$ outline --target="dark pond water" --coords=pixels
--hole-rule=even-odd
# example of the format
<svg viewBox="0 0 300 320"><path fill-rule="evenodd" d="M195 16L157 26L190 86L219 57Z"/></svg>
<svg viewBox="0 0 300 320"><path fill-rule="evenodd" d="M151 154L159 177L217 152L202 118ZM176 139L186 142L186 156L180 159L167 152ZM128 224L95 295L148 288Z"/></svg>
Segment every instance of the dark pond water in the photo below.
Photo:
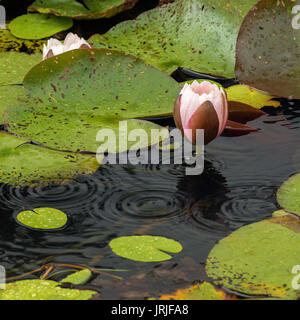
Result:
<svg viewBox="0 0 300 320"><path fill-rule="evenodd" d="M252 127L258 127L260 131L238 137L220 137L205 148L205 170L201 176L185 176L185 167L179 165L161 166L103 166L94 175L78 177L66 186L51 186L37 189L25 188L15 189L7 185L0 185L0 262L7 270L9 276L18 275L35 269L47 262L75 264L107 269L125 269L129 271L108 271L112 274L123 277L122 281L103 276L94 277L89 286L101 291L101 299L141 299L160 295L190 285L196 281L207 280L204 270L205 259L216 242L241 226L267 218L278 208L276 201L276 190L291 175L300 171L300 102L282 100L282 106L278 109L267 109L268 114L250 123ZM165 236L179 241L185 249L170 261L158 263L146 263L130 261L116 256L108 246L110 240L118 236L145 234ZM21 210L44 206L60 209L69 215L69 223L63 230L52 232L39 232L27 229L17 224L13 216Z"/></svg>

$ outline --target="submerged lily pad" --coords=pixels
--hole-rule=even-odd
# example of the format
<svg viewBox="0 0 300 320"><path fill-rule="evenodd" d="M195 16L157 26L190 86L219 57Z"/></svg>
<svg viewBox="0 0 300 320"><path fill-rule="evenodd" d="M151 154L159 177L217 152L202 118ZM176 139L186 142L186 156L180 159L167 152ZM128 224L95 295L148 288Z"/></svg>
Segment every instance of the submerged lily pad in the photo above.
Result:
<svg viewBox="0 0 300 320"><path fill-rule="evenodd" d="M125 258L137 261L148 262L163 261L168 260L173 257L165 252L178 253L182 251L182 247L180 243L174 240L163 237L157 236L143 235L145 236L133 236L123 237L117 238L112 240L109 244L114 253L124 258Z"/></svg>
<svg viewBox="0 0 300 320"><path fill-rule="evenodd" d="M296 99L300 99L300 65L299 61L300 51L300 34L299 30L294 29L292 25L292 7L295 6L295 1L289 0L261 0L249 13L245 18L240 30L237 42L237 49L236 76L241 83L244 83L272 94L281 97L290 97Z"/></svg>
<svg viewBox="0 0 300 320"><path fill-rule="evenodd" d="M283 183L281 187L279 189L277 193L277 200L281 207L282 207L287 211L296 215L300 216L300 174L296 174Z"/></svg>
<svg viewBox="0 0 300 320"><path fill-rule="evenodd" d="M208 257L206 264L206 271L209 277L213 278L215 283L244 294L259 296L264 296L289 299L295 299L300 296L300 291L293 288L292 281L295 276L292 272L294 266L299 265L300 249L300 220L290 216L283 216L266 220L245 226L239 229L215 245Z"/></svg>
<svg viewBox="0 0 300 320"><path fill-rule="evenodd" d="M61 17L57 17L52 15L36 14L26 14L18 17L11 21L8 27L11 33L16 37L23 39L31 39L29 40L41 39L49 37L59 32L70 29L73 25L72 19Z"/></svg>
<svg viewBox="0 0 300 320"><path fill-rule="evenodd" d="M235 55L235 47L238 31L244 16L258 0L245 0L241 1L231 0L177 0L167 5L150 10L142 14L135 20L122 22L103 35L94 35L89 41L96 47L114 49L123 51L141 58L152 65L165 71L171 73L179 67L184 67L195 71L227 77L234 77Z"/></svg>
<svg viewBox="0 0 300 320"><path fill-rule="evenodd" d="M108 18L133 7L138 0L103 0L99 1L95 0L83 0L83 4L75 0L37 0L27 9L30 11L37 11L41 13L47 13L54 14L58 16L63 16L72 18L77 19L91 19Z"/></svg>
<svg viewBox="0 0 300 320"><path fill-rule="evenodd" d="M60 283L70 283L74 285L80 285L84 284L89 280L92 275L92 272L88 269L84 269L79 271L78 271L71 274L67 276L67 277L60 281Z"/></svg>
<svg viewBox="0 0 300 320"><path fill-rule="evenodd" d="M194 285L190 287L185 289L181 289L177 290L174 294L168 295L164 295L159 298L159 300L228 300L233 299L234 296L226 293L225 291L218 289L217 289L211 284L207 282L203 282L203 283L198 285Z"/></svg>
<svg viewBox="0 0 300 320"><path fill-rule="evenodd" d="M99 164L96 160L95 156L74 154L55 151L35 145L29 144L28 140L19 138L4 132L0 132L0 182L16 186L29 185L43 185L50 182L59 183L65 183L77 174L90 174L94 172L99 168Z"/></svg>
<svg viewBox="0 0 300 320"><path fill-rule="evenodd" d="M47 42L44 40L30 40L20 39L13 36L8 29L0 29L0 52L4 52L11 51L16 52L39 53L43 51L43 45Z"/></svg>
<svg viewBox="0 0 300 320"><path fill-rule="evenodd" d="M49 280L23 280L6 284L6 290L0 290L0 300L87 300L91 299L93 295L97 294L97 292L88 290L66 289L59 287L57 282Z"/></svg>
<svg viewBox="0 0 300 320"><path fill-rule="evenodd" d="M174 103L180 91L180 85L173 79L151 66L146 65L143 61L119 52L102 49L82 49L68 52L46 60L31 69L24 79L25 92L30 96L27 101L15 107L8 108L6 113L5 120L9 131L56 149L76 152L81 151L96 152L102 143L95 140L99 129L111 129L118 139L122 137L128 138L133 129L144 129L147 135L141 138L141 143L137 147L135 141L129 141L127 146L117 144L116 153L130 149L139 149L151 145L151 130L156 129L153 138L154 143L160 142L159 130L168 131L153 123L132 118L150 117L172 113ZM127 133L124 129L127 125Z"/></svg>
<svg viewBox="0 0 300 320"><path fill-rule="evenodd" d="M16 218L22 224L31 228L38 229L44 229L48 230L62 228L67 222L67 215L63 212L59 210L51 208L36 208L32 210L23 211L18 214Z"/></svg>
<svg viewBox="0 0 300 320"><path fill-rule="evenodd" d="M0 52L0 86L4 85L15 84L21 84L26 73L35 65L39 63L42 59L42 54L35 54L29 55L25 53L9 52Z"/></svg>

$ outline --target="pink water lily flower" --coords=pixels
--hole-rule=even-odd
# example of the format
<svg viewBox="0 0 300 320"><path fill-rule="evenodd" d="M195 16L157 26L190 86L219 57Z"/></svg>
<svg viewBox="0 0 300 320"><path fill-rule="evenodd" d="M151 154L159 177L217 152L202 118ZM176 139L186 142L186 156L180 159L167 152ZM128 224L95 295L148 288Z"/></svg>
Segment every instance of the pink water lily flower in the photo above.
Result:
<svg viewBox="0 0 300 320"><path fill-rule="evenodd" d="M78 49L91 48L90 44L82 38L78 37L77 35L72 33L68 33L63 43L56 39L52 38L48 41L47 45L44 44L43 51L43 60L44 60L56 55L61 54L68 51Z"/></svg>
<svg viewBox="0 0 300 320"><path fill-rule="evenodd" d="M199 82L195 80L191 85L185 84L180 94L175 103L174 110L174 118L176 125L191 143L196 144L196 129L204 129L204 142L207 144L220 135L223 131L226 125L228 118L228 103L226 94L224 90L216 85L206 81Z"/></svg>

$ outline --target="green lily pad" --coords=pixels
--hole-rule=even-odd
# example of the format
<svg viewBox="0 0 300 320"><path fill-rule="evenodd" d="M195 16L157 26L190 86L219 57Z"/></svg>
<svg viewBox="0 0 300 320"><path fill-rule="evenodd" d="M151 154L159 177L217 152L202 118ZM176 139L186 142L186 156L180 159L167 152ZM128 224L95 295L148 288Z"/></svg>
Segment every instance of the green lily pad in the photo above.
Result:
<svg viewBox="0 0 300 320"><path fill-rule="evenodd" d="M294 175L282 184L277 193L277 200L281 207L282 207L287 211L296 215L300 216L300 174L295 174L297 175Z"/></svg>
<svg viewBox="0 0 300 320"><path fill-rule="evenodd" d="M59 210L51 208L37 208L33 210L21 211L16 217L17 221L28 227L36 229L43 229L47 230L56 229L62 228L67 222L67 215L63 212Z"/></svg>
<svg viewBox="0 0 300 320"><path fill-rule="evenodd" d="M20 103L20 99L24 99L25 98L23 86L16 86L13 85L9 86L0 86L0 125L5 123L3 121L3 116L5 111L8 106L12 106L16 105Z"/></svg>
<svg viewBox="0 0 300 320"><path fill-rule="evenodd" d="M198 284L185 289L181 289L177 290L174 294L160 296L159 300L229 300L234 296L228 294L224 291L219 289L217 289L211 284L207 282L203 282L203 283L198 285Z"/></svg>
<svg viewBox="0 0 300 320"><path fill-rule="evenodd" d="M70 29L73 25L72 19L62 17L58 17L50 15L38 14L27 14L18 17L11 21L8 27L10 31L14 36L22 39L26 39L33 40L46 38L51 36L59 32Z"/></svg>
<svg viewBox="0 0 300 320"><path fill-rule="evenodd" d="M63 16L72 18L77 19L91 19L108 18L133 7L138 0L83 0L83 3L73 0L37 0L27 9L30 11L36 11L42 13L47 13L54 14L58 16Z"/></svg>
<svg viewBox="0 0 300 320"><path fill-rule="evenodd" d="M20 39L13 36L8 29L0 29L0 52L7 52L7 51L11 52L16 52L25 51L29 53L41 53L43 50L43 45L47 42L44 40L30 40Z"/></svg>
<svg viewBox="0 0 300 320"><path fill-rule="evenodd" d="M0 52L0 86L4 85L15 84L21 84L26 73L35 65L39 63L42 59L42 54L35 54L29 55L25 53L9 52Z"/></svg>
<svg viewBox="0 0 300 320"><path fill-rule="evenodd" d="M237 49L236 76L240 82L262 90L274 95L281 97L288 97L296 99L300 99L300 66L299 62L300 50L300 32L292 27L292 17L291 12L296 3L291 0L261 0L249 13L245 18L240 30L237 42Z"/></svg>
<svg viewBox="0 0 300 320"><path fill-rule="evenodd" d="M43 185L51 183L64 183L68 181L76 175L81 174L90 174L94 172L99 168L99 164L96 160L95 156L74 154L55 151L36 145L28 144L28 140L22 139L4 132L0 132L0 182L16 186L31 185Z"/></svg>
<svg viewBox="0 0 300 320"><path fill-rule="evenodd" d="M92 298L97 292L88 290L66 289L59 287L57 282L49 280L23 280L6 284L6 290L0 290L0 300L88 300Z"/></svg>
<svg viewBox="0 0 300 320"><path fill-rule="evenodd" d="M290 299L295 299L300 296L300 291L293 288L292 281L295 276L292 272L294 266L299 265L300 247L300 220L291 216L283 216L266 220L245 226L239 229L220 241L211 251L206 262L206 271L209 277L213 279L214 283L245 294L256 296L263 296Z"/></svg>
<svg viewBox="0 0 300 320"><path fill-rule="evenodd" d="M67 276L67 277L60 281L60 283L70 283L74 285L82 285L86 283L91 277L92 276L92 272L88 269L84 269L79 271L78 271L71 274Z"/></svg>
<svg viewBox="0 0 300 320"><path fill-rule="evenodd" d="M241 1L231 0L176 0L176 1L143 13L135 20L122 22L103 35L95 35L89 40L94 47L108 48L123 51L143 59L148 63L170 74L179 67L189 68L195 71L227 77L234 77L235 55L235 46L239 28L246 14L258 0L245 0Z"/></svg>
<svg viewBox="0 0 300 320"><path fill-rule="evenodd" d="M8 108L5 117L5 121L9 131L55 149L77 152L82 151L96 152L102 143L95 140L99 129L111 129L118 139L122 137L127 138L133 129L144 129L148 135L140 138L140 143L137 147L135 141L128 141L128 146L117 146L116 152L140 149L151 145L151 130L156 129L153 138L154 143L160 142L159 130L168 131L151 122L135 119L140 118L172 114L174 102L179 94L181 87L177 82L157 69L147 65L141 60L119 52L102 49L84 49L72 51L53 57L42 62L31 69L24 79L25 92L29 97L27 101L15 107ZM122 129L127 125L128 134Z"/></svg>
<svg viewBox="0 0 300 320"><path fill-rule="evenodd" d="M282 210L277 210L272 213L272 217L278 217L287 216L288 214L286 211Z"/></svg>
<svg viewBox="0 0 300 320"><path fill-rule="evenodd" d="M109 244L114 253L124 258L125 258L137 261L148 262L163 261L168 260L173 257L165 252L178 253L182 251L182 247L180 243L174 240L163 237L157 236L143 235L145 236L134 236L122 237L111 240Z"/></svg>

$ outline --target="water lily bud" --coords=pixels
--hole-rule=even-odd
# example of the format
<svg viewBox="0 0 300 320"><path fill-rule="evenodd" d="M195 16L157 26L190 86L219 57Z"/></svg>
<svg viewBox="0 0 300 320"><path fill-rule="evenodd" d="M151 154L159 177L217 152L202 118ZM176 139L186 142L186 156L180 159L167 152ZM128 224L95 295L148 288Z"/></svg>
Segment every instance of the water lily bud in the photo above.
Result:
<svg viewBox="0 0 300 320"><path fill-rule="evenodd" d="M47 45L44 45L43 50L43 60L44 60L56 55L61 54L68 51L78 49L91 48L90 44L82 38L78 37L77 35L72 33L68 33L63 43L56 39L51 38L48 42Z"/></svg>
<svg viewBox="0 0 300 320"><path fill-rule="evenodd" d="M191 143L196 144L196 129L204 129L204 142L207 144L220 135L223 131L226 125L228 118L228 104L226 94L223 89L218 87L218 86L207 81L200 82L195 81L190 85L186 83L176 101L174 107L174 118L176 125Z"/></svg>

